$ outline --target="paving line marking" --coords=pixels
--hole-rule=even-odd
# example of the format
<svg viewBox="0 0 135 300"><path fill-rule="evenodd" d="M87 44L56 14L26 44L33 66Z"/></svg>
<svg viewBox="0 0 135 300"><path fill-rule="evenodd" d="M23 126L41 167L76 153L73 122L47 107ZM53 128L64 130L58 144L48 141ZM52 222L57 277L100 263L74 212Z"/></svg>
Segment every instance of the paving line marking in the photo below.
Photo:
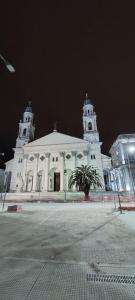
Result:
<svg viewBox="0 0 135 300"><path fill-rule="evenodd" d="M25 298L25 300L28 299L29 296L36 283L37 282L39 277L40 277L40 275L45 267L45 265L43 265L40 270L40 271L37 276L37 277L32 285L32 286L27 294Z"/></svg>

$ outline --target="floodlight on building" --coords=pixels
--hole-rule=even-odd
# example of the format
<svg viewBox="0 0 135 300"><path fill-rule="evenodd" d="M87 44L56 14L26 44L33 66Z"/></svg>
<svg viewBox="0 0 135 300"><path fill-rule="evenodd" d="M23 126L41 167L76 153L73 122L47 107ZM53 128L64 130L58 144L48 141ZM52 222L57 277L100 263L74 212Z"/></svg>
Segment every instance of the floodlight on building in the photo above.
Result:
<svg viewBox="0 0 135 300"><path fill-rule="evenodd" d="M130 153L134 153L135 151L135 146L129 146L128 150L129 150Z"/></svg>
<svg viewBox="0 0 135 300"><path fill-rule="evenodd" d="M129 185L130 184L127 184L126 189L128 191L132 190L131 189Z"/></svg>

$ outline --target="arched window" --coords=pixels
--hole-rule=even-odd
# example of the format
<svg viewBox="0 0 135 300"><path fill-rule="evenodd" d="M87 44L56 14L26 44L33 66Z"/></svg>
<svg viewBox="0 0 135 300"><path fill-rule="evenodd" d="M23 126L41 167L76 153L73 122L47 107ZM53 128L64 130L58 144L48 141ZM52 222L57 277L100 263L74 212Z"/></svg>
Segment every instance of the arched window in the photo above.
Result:
<svg viewBox="0 0 135 300"><path fill-rule="evenodd" d="M92 123L90 121L88 124L88 130L92 130Z"/></svg>
<svg viewBox="0 0 135 300"><path fill-rule="evenodd" d="M24 128L23 132L23 136L26 136L26 128Z"/></svg>

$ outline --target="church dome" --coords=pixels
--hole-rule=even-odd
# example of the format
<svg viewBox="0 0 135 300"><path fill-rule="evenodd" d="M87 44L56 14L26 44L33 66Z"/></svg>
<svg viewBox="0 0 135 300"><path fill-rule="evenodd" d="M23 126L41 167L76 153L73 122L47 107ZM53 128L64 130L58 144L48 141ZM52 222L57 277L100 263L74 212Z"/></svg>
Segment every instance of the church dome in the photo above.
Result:
<svg viewBox="0 0 135 300"><path fill-rule="evenodd" d="M31 102L29 101L27 106L25 110L25 112L31 112L32 114L32 111Z"/></svg>
<svg viewBox="0 0 135 300"><path fill-rule="evenodd" d="M88 96L88 93L86 93L86 96L84 101L84 105L86 105L91 104L92 106L92 103Z"/></svg>

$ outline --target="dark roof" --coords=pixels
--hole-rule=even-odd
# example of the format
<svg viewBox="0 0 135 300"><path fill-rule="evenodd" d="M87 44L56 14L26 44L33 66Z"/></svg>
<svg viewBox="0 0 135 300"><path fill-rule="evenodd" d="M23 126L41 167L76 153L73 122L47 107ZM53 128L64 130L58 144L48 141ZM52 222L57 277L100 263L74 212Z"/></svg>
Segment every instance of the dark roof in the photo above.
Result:
<svg viewBox="0 0 135 300"><path fill-rule="evenodd" d="M29 101L27 106L25 110L25 112L31 112L32 113L31 101Z"/></svg>
<svg viewBox="0 0 135 300"><path fill-rule="evenodd" d="M84 102L84 105L91 104L92 106L92 101L89 99L88 94L87 92L86 95Z"/></svg>

